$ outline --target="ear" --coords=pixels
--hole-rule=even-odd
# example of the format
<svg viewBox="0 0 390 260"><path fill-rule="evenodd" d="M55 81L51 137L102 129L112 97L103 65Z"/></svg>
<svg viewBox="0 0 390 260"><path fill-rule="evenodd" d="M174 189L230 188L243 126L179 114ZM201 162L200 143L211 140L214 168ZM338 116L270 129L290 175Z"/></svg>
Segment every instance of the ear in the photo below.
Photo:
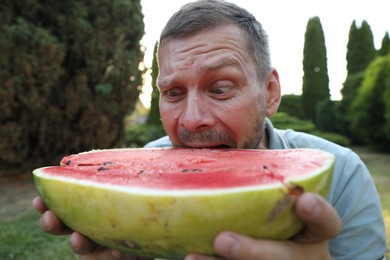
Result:
<svg viewBox="0 0 390 260"><path fill-rule="evenodd" d="M267 116L271 116L276 113L280 103L281 99L281 90L278 72L273 68L268 77L266 84L266 92L267 97L266 104L266 114Z"/></svg>

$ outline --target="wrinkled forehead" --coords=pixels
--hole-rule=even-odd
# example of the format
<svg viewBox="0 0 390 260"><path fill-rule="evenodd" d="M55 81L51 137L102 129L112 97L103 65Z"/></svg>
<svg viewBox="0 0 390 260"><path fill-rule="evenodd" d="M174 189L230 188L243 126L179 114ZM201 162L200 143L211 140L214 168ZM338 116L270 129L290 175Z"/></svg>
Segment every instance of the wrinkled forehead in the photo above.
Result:
<svg viewBox="0 0 390 260"><path fill-rule="evenodd" d="M191 34L187 34L184 36L178 36L165 38L159 45L158 52L158 58L160 59L168 53L172 54L176 54L183 50L186 51L188 46L188 50L195 47L208 46L212 49L214 44L216 48L224 48L224 45L230 45L234 44L239 46L240 52L248 58L252 59L248 52L248 42L247 33L243 29L238 26L234 24L225 24L216 26L208 27L202 30L198 30ZM193 46L192 43L193 43L200 46ZM180 46L180 49L177 47Z"/></svg>

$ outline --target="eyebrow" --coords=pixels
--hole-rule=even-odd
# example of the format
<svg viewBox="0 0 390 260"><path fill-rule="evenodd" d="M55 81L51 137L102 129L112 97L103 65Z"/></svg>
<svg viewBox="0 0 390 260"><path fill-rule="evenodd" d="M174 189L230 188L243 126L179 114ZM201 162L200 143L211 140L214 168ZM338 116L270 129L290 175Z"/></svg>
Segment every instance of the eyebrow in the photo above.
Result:
<svg viewBox="0 0 390 260"><path fill-rule="evenodd" d="M223 59L215 63L207 64L207 62L204 66L205 71L214 71L227 67L233 67L237 69L244 74L244 70L241 63L237 60L232 58L223 58ZM167 86L169 86L175 83L177 81L169 76L167 78L160 80L157 81L157 84L158 88L163 88Z"/></svg>
<svg viewBox="0 0 390 260"><path fill-rule="evenodd" d="M230 58L225 58L220 61L216 63L206 65L205 67L206 69L211 71L216 70L218 70L225 67L234 67L241 71L242 72L244 72L242 65L238 60Z"/></svg>

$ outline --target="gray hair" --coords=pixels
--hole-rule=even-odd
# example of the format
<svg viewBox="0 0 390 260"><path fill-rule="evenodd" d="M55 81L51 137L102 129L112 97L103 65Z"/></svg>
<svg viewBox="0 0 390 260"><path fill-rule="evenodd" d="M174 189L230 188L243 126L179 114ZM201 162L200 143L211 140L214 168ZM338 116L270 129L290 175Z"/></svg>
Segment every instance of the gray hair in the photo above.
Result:
<svg viewBox="0 0 390 260"><path fill-rule="evenodd" d="M186 4L169 19L160 36L160 45L166 41L172 39L185 37L208 29L212 29L218 26L229 24L237 25L246 33L247 53L251 59L252 56L262 80L264 79L271 69L271 64L268 37L260 22L248 11L232 3L221 0L200 0Z"/></svg>

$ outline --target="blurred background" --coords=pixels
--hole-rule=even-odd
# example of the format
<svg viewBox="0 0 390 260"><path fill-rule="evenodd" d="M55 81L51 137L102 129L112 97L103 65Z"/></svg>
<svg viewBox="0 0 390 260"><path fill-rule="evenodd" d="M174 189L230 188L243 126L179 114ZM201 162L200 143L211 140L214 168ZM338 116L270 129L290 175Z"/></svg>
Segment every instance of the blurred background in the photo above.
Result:
<svg viewBox="0 0 390 260"><path fill-rule="evenodd" d="M73 259L66 238L48 236L39 229L39 215L32 210L31 200L37 194L31 176L33 168L49 165L57 165L64 155L95 149L126 147L141 147L147 142L165 135L161 123L158 108L159 93L156 88L158 66L155 57L160 32L169 17L187 1L117 0L104 0L94 1L70 0L62 2L51 0L1 0L0 9L0 259ZM283 96L279 111L271 120L277 128L290 128L320 136L356 151L367 164L377 185L389 234L390 212L390 83L390 26L386 4L379 0L365 1L340 1L336 4L310 0L256 2L235 0L237 4L251 11L264 26L269 35L272 60L281 77Z"/></svg>

